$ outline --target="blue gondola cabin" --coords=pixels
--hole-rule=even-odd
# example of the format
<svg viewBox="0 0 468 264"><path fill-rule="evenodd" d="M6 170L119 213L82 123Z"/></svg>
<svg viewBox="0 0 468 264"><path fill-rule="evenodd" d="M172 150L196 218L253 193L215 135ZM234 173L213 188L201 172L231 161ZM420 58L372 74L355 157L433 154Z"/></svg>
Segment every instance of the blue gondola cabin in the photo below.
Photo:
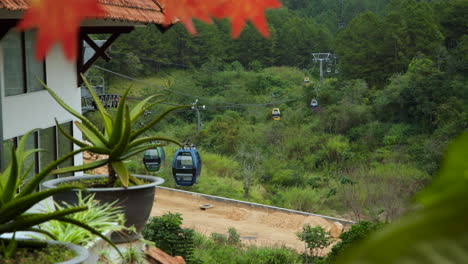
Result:
<svg viewBox="0 0 468 264"><path fill-rule="evenodd" d="M175 153L173 162L172 166L173 176L175 181L178 186L192 186L196 183L201 172L202 163L201 158L196 148L192 147L185 147L180 149Z"/></svg>

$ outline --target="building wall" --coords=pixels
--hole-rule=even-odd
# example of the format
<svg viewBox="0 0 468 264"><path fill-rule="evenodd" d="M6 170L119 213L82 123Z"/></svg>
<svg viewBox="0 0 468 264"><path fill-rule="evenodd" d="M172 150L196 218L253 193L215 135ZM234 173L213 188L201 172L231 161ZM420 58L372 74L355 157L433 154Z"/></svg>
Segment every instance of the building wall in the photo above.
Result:
<svg viewBox="0 0 468 264"><path fill-rule="evenodd" d="M44 129L55 125L55 117L60 124L77 119L60 107L48 93L47 90L11 96L4 96L3 57L2 50L0 48L0 84L3 126L3 139L7 139L22 135L32 129L39 128ZM81 112L81 94L80 90L77 86L76 66L75 62L68 62L64 57L59 47L55 46L46 58L46 76L48 86L52 89L69 105L79 112ZM81 133L74 125L73 132L74 137L81 139ZM82 164L82 155L76 155L74 162L75 165Z"/></svg>

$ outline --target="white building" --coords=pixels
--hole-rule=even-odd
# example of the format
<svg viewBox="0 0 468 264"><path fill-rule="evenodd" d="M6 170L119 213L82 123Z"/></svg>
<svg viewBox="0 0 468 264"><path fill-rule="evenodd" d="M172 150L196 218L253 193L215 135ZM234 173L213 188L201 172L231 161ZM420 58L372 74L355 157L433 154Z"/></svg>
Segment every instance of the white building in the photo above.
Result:
<svg viewBox="0 0 468 264"><path fill-rule="evenodd" d="M96 55L84 63L81 51L75 62L67 61L58 45L54 47L43 62L38 62L34 60L35 36L35 31L17 32L14 27L28 6L29 1L23 0L0 0L0 143L0 166L3 170L9 161L11 147L17 144L18 138L33 129L40 129L29 138L27 148L40 148L46 150L27 162L33 166L33 172L37 172L51 161L62 155L71 151L73 147L72 143L61 135L55 126L55 119L76 138L81 138L81 132L71 123L77 119L60 107L35 79L35 75L44 81L68 104L76 110L81 112L81 95L78 78L79 74L84 72L99 58L109 59L105 51L120 34L132 31L135 26L150 23L158 25L164 21L160 6L154 0L100 0L107 13L106 17L101 19L92 19L84 22L80 33L79 46L82 51L83 41L96 48ZM110 33L109 41L100 48L87 35L99 33ZM62 166L77 165L82 164L82 156L78 155Z"/></svg>

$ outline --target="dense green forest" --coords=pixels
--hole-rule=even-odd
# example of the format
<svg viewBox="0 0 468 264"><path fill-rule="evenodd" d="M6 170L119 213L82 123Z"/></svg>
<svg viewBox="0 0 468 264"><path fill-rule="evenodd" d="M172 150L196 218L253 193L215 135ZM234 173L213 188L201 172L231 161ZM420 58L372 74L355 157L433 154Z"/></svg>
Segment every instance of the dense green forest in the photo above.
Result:
<svg viewBox="0 0 468 264"><path fill-rule="evenodd" d="M249 25L238 39L231 39L228 21L216 21L210 25L197 22L198 36L190 36L181 25L175 25L162 34L155 26L140 27L117 41L111 52L113 59L110 63L100 63L101 67L145 81L135 83L130 95L139 98L156 93L164 95L166 102L173 104L192 104L197 98L199 106L206 105L205 110L200 110L203 127L198 133L195 110L177 111L159 126L154 128L154 134L169 136L182 141L189 138L201 150L204 168L198 184L188 190L263 203L300 210L346 217L356 220L364 219L389 221L404 212L411 197L431 180L438 167L444 149L450 140L468 128L468 102L467 69L468 39L466 32L467 2L462 0L442 1L397 0L393 1L357 1L290 0L282 2L286 7L268 12L271 37L265 40ZM122 93L133 81L95 67L89 74L104 76L110 93ZM320 84L318 63L313 61L312 52L332 52L337 58L326 63L325 80ZM166 186L175 187L169 168L158 174L166 179ZM130 162L133 172L145 173L139 158ZM271 119L272 107L280 107L282 116L278 122ZM311 111L308 104L316 96L319 101L319 111ZM147 120L170 105L161 105L148 114ZM168 162L176 146L167 146ZM308 87L302 82L307 75L313 79Z"/></svg>

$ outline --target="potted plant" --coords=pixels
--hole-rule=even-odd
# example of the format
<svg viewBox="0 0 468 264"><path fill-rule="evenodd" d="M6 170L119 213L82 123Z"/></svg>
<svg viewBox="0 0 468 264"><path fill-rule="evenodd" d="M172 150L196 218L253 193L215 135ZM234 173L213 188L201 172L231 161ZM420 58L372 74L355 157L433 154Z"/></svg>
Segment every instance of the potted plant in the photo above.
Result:
<svg viewBox="0 0 468 264"><path fill-rule="evenodd" d="M80 151L87 151L101 155L107 155L105 159L78 166L73 166L54 170L53 173L62 173L88 170L106 165L110 174L106 176L100 175L67 177L44 182L43 186L47 188L54 188L62 184L79 183L86 188L86 192L95 193L95 199L105 202L119 201L117 205L123 208L127 227L135 226L136 232L132 234L127 234L123 236L113 235L112 240L117 243L133 241L139 238L139 234L150 214L154 200L155 187L165 181L161 178L151 176L131 175L123 161L146 150L162 146L170 142L180 145L177 141L162 137L153 137L143 136L145 132L155 125L169 113L179 108L189 106L179 106L171 108L163 113L140 128L134 129L137 119L149 109L160 102L151 102L157 95L151 96L140 102L130 109L126 102L127 95L131 87L129 87L121 97L114 116L106 110L87 81L82 75L85 84L88 88L93 98L104 127L103 131L99 130L96 125L70 107L48 87L41 80L42 84L55 100L67 111L79 119L75 124L80 129L87 141L82 141L74 138L58 126L61 132L75 144L81 147ZM54 195L55 201L64 201L72 204L76 203L76 193L80 189L76 189Z"/></svg>
<svg viewBox="0 0 468 264"><path fill-rule="evenodd" d="M56 220L62 222L71 224L83 228L107 241L117 249L113 243L106 237L85 223L68 217L75 213L87 210L87 206L72 207L65 209L60 209L53 212L41 213L26 212L41 201L58 193L77 188L77 186L61 186L47 190L37 191L40 183L51 171L64 161L78 153L79 151L72 152L61 157L44 168L31 179L25 182L25 180L31 169L23 166L25 159L39 150L36 149L27 151L24 150L27 138L32 131L22 137L16 149L12 149L12 158L11 162L3 173L0 173L0 259L17 258L16 254L18 250L24 251L23 248L45 248L49 245L58 243L58 242L24 239L15 239L17 232L26 231L40 233L55 239L54 235L44 230L37 228L36 226L51 220ZM80 247L70 244L62 244L74 251L77 256L72 260L68 260L70 264L79 263L83 262L87 257L87 251ZM13 236L7 236L10 232Z"/></svg>

